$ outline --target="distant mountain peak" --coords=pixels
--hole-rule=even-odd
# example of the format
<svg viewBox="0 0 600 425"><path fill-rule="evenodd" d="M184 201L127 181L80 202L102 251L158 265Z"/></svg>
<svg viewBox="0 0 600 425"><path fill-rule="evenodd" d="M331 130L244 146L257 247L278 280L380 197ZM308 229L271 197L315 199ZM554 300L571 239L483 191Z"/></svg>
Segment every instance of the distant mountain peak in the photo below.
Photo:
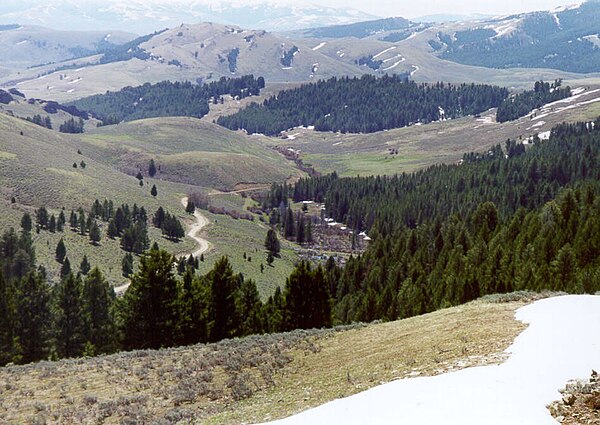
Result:
<svg viewBox="0 0 600 425"><path fill-rule="evenodd" d="M141 34L150 32L167 27L173 27L183 23L197 23L203 21L237 25L241 27L283 31L313 27L352 23L377 18L371 15L355 9L327 7L303 0L294 1L290 0L227 0L223 1L209 0L113 0L92 0L84 2L73 0L56 0L52 5L42 4L36 0L4 0L0 5L0 24L15 23L41 25L57 28L109 30L116 28Z"/></svg>

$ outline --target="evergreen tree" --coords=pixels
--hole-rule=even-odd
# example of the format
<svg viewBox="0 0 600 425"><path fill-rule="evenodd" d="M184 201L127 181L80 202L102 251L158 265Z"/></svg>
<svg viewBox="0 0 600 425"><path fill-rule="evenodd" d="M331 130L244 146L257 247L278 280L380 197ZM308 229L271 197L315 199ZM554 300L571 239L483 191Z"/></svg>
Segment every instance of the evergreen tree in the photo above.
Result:
<svg viewBox="0 0 600 425"><path fill-rule="evenodd" d="M64 212L64 210L61 210L61 211L58 218L56 228L58 232L62 232L64 230L64 226L66 222L66 218Z"/></svg>
<svg viewBox="0 0 600 425"><path fill-rule="evenodd" d="M210 299L209 293L210 289L205 278L195 278L192 267L187 267L183 277L179 299L180 313L179 323L181 339L181 343L187 345L194 343L208 341L208 306Z"/></svg>
<svg viewBox="0 0 600 425"><path fill-rule="evenodd" d="M89 272L91 268L91 266L87 257L87 255L84 255L79 268L81 274L83 275L87 275Z"/></svg>
<svg viewBox="0 0 600 425"><path fill-rule="evenodd" d="M286 285L284 294L285 304L285 313L287 329L295 329L299 328L304 329L319 328L331 325L331 308L329 291L324 272L320 266L312 270L308 261L301 261L286 281Z"/></svg>
<svg viewBox="0 0 600 425"><path fill-rule="evenodd" d="M61 238L58 243L55 252L55 257L56 261L62 264L63 264L66 254L66 247L64 243L63 238Z"/></svg>
<svg viewBox="0 0 600 425"><path fill-rule="evenodd" d="M15 360L15 338L14 334L16 317L14 307L14 292L12 287L4 278L0 267L0 367Z"/></svg>
<svg viewBox="0 0 600 425"><path fill-rule="evenodd" d="M172 240L178 240L186 235L185 234L183 227L178 219L173 215L167 213L161 227L162 234L166 236Z"/></svg>
<svg viewBox="0 0 600 425"><path fill-rule="evenodd" d="M119 233L116 225L114 220L111 220L109 223L107 231L107 234L109 238L114 239L119 236Z"/></svg>
<svg viewBox="0 0 600 425"><path fill-rule="evenodd" d="M141 257L140 270L131 279L131 285L123 298L122 319L124 336L123 344L127 349L140 348L156 348L173 345L177 338L177 320L178 316L177 295L177 283L173 271L174 258L164 250L151 250Z"/></svg>
<svg viewBox="0 0 600 425"><path fill-rule="evenodd" d="M51 314L50 313L50 293L48 285L46 284L43 276L32 272L27 277L23 279L17 292L17 307L18 315L16 335L19 342L20 363L28 363L41 360L47 357L49 350Z"/></svg>
<svg viewBox="0 0 600 425"><path fill-rule="evenodd" d="M28 213L24 213L21 220L21 227L24 232L31 232L32 228L32 219L30 214Z"/></svg>
<svg viewBox="0 0 600 425"><path fill-rule="evenodd" d="M280 243L277 236L276 232L272 229L269 229L265 240L265 248L274 256L278 256L280 251Z"/></svg>
<svg viewBox="0 0 600 425"><path fill-rule="evenodd" d="M114 292L98 268L96 266L89 274L85 280L83 288L83 300L85 320L85 334L86 340L94 349L94 354L107 353L114 351L116 347L115 326L111 311L115 296Z"/></svg>
<svg viewBox="0 0 600 425"><path fill-rule="evenodd" d="M190 214L194 214L196 208L194 202L188 199L188 202L187 202L185 211Z"/></svg>
<svg viewBox="0 0 600 425"><path fill-rule="evenodd" d="M160 229L162 227L165 220L166 214L163 208L159 207L154 215L153 219L152 221L154 226Z"/></svg>
<svg viewBox="0 0 600 425"><path fill-rule="evenodd" d="M264 329L263 319L262 315L263 311L263 307L255 282L252 280L246 280L242 282L239 291L239 295L237 299L237 309L241 322L239 326L239 335L243 336L262 333Z"/></svg>
<svg viewBox="0 0 600 425"><path fill-rule="evenodd" d="M154 159L151 159L149 163L148 172L148 173L150 177L154 177L155 176L157 171Z"/></svg>
<svg viewBox="0 0 600 425"><path fill-rule="evenodd" d="M46 229L48 226L49 215L47 209L44 207L40 207L36 212L36 222L42 229Z"/></svg>
<svg viewBox="0 0 600 425"><path fill-rule="evenodd" d="M52 233L55 233L56 231L56 219L55 215L51 215L48 224L48 231Z"/></svg>
<svg viewBox="0 0 600 425"><path fill-rule="evenodd" d="M80 277L76 277L71 273L68 274L55 289L56 318L55 319L56 347L58 355L62 358L67 358L80 356L83 351L85 340L85 324L82 294L82 285Z"/></svg>
<svg viewBox="0 0 600 425"><path fill-rule="evenodd" d="M60 278L64 280L70 273L71 275L71 266L68 257L65 257L60 271Z"/></svg>
<svg viewBox="0 0 600 425"><path fill-rule="evenodd" d="M284 235L286 239L289 239L293 237L296 233L295 229L294 216L292 211L289 207L286 211L284 226Z"/></svg>
<svg viewBox="0 0 600 425"><path fill-rule="evenodd" d="M78 226L78 219L76 213L72 210L71 209L69 222L71 230L75 230Z"/></svg>
<svg viewBox="0 0 600 425"><path fill-rule="evenodd" d="M210 285L211 301L209 307L209 319L210 341L217 341L235 336L237 332L239 318L236 306L236 294L239 287L239 279L234 274L227 257L221 257L215 264L213 268L206 277Z"/></svg>
<svg viewBox="0 0 600 425"><path fill-rule="evenodd" d="M122 260L122 275L125 277L130 277L133 273L133 260L134 262L133 255L130 253L126 253Z"/></svg>
<svg viewBox="0 0 600 425"><path fill-rule="evenodd" d="M89 234L89 238L93 245L98 245L101 239L101 232L96 222L94 221L91 226Z"/></svg>
<svg viewBox="0 0 600 425"><path fill-rule="evenodd" d="M86 218L85 213L83 209L80 209L79 212L79 217L78 221L81 235L85 235L86 233Z"/></svg>
<svg viewBox="0 0 600 425"><path fill-rule="evenodd" d="M151 189L151 195L154 197L156 197L158 193L156 186L157 185L153 185Z"/></svg>

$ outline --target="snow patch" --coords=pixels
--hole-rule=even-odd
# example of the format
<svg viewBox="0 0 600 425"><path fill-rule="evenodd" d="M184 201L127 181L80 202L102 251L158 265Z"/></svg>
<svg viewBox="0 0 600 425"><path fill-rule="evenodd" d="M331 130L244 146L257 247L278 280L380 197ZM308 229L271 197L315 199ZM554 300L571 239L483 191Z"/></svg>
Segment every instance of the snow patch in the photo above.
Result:
<svg viewBox="0 0 600 425"><path fill-rule="evenodd" d="M396 67L400 64L405 61L405 58L403 58L396 62L392 65L388 67L383 69L383 71L387 71L392 69Z"/></svg>
<svg viewBox="0 0 600 425"><path fill-rule="evenodd" d="M494 117L490 115L489 116L481 117L476 119L476 121L485 124L493 124L494 122Z"/></svg>
<svg viewBox="0 0 600 425"><path fill-rule="evenodd" d="M419 66L415 65L412 65L413 71L410 72L410 76L413 76L416 72L420 70Z"/></svg>
<svg viewBox="0 0 600 425"><path fill-rule="evenodd" d="M590 42L596 47L600 47L600 39L598 34L594 34L592 35L584 36L583 39Z"/></svg>
<svg viewBox="0 0 600 425"><path fill-rule="evenodd" d="M596 329L600 319L600 297L589 295L571 295L544 299L521 308L516 312L516 319L529 324L509 348L510 357L504 364L469 368L432 377L417 377L394 381L346 398L336 400L286 419L271 422L278 425L313 424L334 424L355 425L374 424L383 425L410 424L435 425L480 424L493 425L518 424L557 425L545 406L561 397L559 391L569 380L588 378L591 370L600 368L600 338Z"/></svg>
<svg viewBox="0 0 600 425"><path fill-rule="evenodd" d="M320 49L326 45L327 43L328 42L323 42L318 45L312 48L312 51L316 51Z"/></svg>
<svg viewBox="0 0 600 425"><path fill-rule="evenodd" d="M507 35L517 30L520 19L514 19L506 21L499 25L488 25L483 28L495 30L496 34L495 36L491 37L493 39L502 37Z"/></svg>
<svg viewBox="0 0 600 425"><path fill-rule="evenodd" d="M375 59L384 54L388 52L397 48L397 46L393 46L389 48L388 48L373 56L373 59Z"/></svg>
<svg viewBox="0 0 600 425"><path fill-rule="evenodd" d="M538 134L538 138L541 140L549 140L551 132L552 131L546 131Z"/></svg>

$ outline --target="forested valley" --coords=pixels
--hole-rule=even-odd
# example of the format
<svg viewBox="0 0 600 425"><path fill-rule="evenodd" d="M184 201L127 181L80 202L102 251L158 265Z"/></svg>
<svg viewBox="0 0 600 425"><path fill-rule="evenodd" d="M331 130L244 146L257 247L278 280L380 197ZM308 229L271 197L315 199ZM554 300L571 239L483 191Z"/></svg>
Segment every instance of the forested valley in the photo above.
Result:
<svg viewBox="0 0 600 425"><path fill-rule="evenodd" d="M593 123L564 124L554 128L549 141L537 141L529 149L508 140L504 150L498 144L485 154L466 154L461 165L438 165L417 173L388 177L339 178L335 175L300 180L292 190L277 186L272 191L270 206L282 203L288 189L296 202L309 199L325 203L328 216L357 231L366 230L373 241L364 254L350 259L343 270L328 262L328 280L333 302L333 323L344 323L379 319L390 320L406 317L465 302L486 294L525 290L548 290L593 293L600 290L600 198L600 176L597 165L600 158L600 120Z"/></svg>
<svg viewBox="0 0 600 425"><path fill-rule="evenodd" d="M444 83L428 84L418 84L403 77L386 75L380 78L366 75L360 78L334 78L304 85L297 88L283 91L260 104L254 103L237 113L229 116L223 116L216 120L218 124L233 130L243 129L250 133L260 133L273 136L291 128L299 126L313 126L318 131L326 131L358 133L370 133L388 129L404 127L416 123L427 123L443 119L450 119L482 112L499 105L508 95L507 89L494 86L469 84L453 85Z"/></svg>
<svg viewBox="0 0 600 425"><path fill-rule="evenodd" d="M550 141L537 141L529 148L510 140L486 152L465 154L461 164L433 166L424 171L389 177L339 178L336 174L300 180L295 186L274 186L263 207L266 211L280 210L281 219L274 221L264 244L271 259L278 254L277 232L288 238L291 227L298 226L287 207L292 201L313 200L326 203L326 215L350 226L355 232L366 231L373 240L365 252L349 259L343 268L332 258L317 267L301 260L287 280L265 302L260 299L255 282L235 273L227 259L222 257L206 275L197 274L198 258L175 258L155 245L145 252L124 246L125 250L142 254L139 271L130 277L131 285L122 298L116 298L100 269L87 264L63 271L59 284L50 284L44 269L36 266L31 234L34 228L31 218L24 216L20 232L6 231L0 241L0 363L21 363L45 359L104 353L122 349L152 348L212 341L258 333L329 326L354 322L403 318L470 301L482 295L520 290L549 290L579 293L600 291L600 168L600 119L594 123L563 124L553 129ZM90 215L109 222L110 237L124 237L117 227L145 225L146 211L125 206L114 209L109 201L95 203ZM35 216L35 231L58 231L68 223L73 231L93 233L82 211L57 219L40 209ZM152 224L162 227L167 213L160 208L152 217ZM57 246L57 254L64 262L64 252Z"/></svg>

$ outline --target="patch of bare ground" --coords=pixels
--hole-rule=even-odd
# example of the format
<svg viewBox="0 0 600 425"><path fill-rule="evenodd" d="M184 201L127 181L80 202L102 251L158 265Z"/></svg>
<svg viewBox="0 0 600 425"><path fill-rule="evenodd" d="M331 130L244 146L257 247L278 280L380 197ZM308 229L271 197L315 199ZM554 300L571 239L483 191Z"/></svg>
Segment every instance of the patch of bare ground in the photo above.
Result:
<svg viewBox="0 0 600 425"><path fill-rule="evenodd" d="M561 392L563 394L562 399L555 401L548 406L548 408L553 417L560 423L568 425L600 425L600 378L597 372L592 371L591 377L588 381L582 380L576 380L567 383L565 387Z"/></svg>
<svg viewBox="0 0 600 425"><path fill-rule="evenodd" d="M49 424L77 423L112 424L165 424L186 423L233 424L257 422L280 418L323 403L359 392L388 381L416 376L434 375L473 366L501 363L506 357L505 351L525 326L514 318L515 310L533 300L530 294L490 297L467 304L404 320L323 330L298 331L282 334L257 336L211 344L169 349L137 351L98 357L0 368L0 424L44 423Z"/></svg>

